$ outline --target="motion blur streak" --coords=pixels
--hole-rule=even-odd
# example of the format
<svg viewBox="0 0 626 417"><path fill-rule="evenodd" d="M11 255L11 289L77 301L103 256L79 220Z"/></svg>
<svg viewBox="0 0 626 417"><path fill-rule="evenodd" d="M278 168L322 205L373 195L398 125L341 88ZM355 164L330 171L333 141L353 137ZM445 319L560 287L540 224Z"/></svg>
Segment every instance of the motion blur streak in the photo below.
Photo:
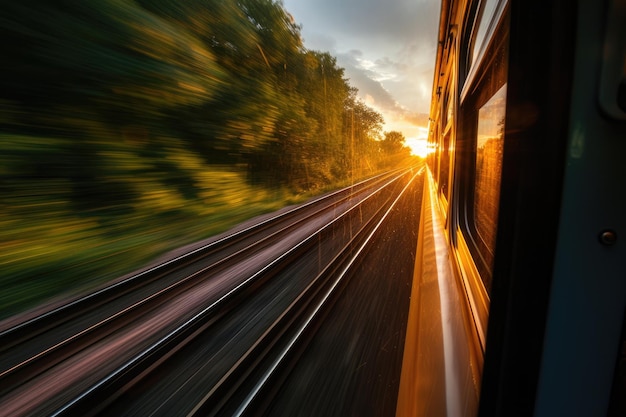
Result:
<svg viewBox="0 0 626 417"><path fill-rule="evenodd" d="M357 99L357 94L330 53L304 49L298 26L277 0L220 1L216 0L119 0L69 1L25 0L2 2L3 12L0 21L3 57L0 67L0 256L0 318L5 318L65 292L93 287L136 268L169 249L212 235L248 218L411 160L401 132L382 132L382 116Z"/></svg>

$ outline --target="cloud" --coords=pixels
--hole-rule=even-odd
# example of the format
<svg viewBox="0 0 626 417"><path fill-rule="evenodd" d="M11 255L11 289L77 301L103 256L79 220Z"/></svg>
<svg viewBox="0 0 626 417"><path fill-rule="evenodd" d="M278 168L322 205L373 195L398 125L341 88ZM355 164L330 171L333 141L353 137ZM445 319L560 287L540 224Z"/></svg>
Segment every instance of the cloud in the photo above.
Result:
<svg viewBox="0 0 626 417"><path fill-rule="evenodd" d="M410 86L408 94L418 95L419 86L412 83L407 83L402 74L410 69L407 65L393 60L388 57L384 57L373 62L364 59L364 53L359 50L353 50L348 53L337 55L338 64L344 68L351 84L359 90L359 94L367 104L381 112L385 118L386 122L399 122L426 126L428 117L426 113L418 111L402 104L396 99L396 95L392 94L385 86L390 85L396 87L399 91Z"/></svg>
<svg viewBox="0 0 626 417"><path fill-rule="evenodd" d="M386 109L394 109L400 106L393 97L383 86L381 82L376 79L381 78L377 67L364 62L362 51L354 50L347 53L337 55L337 64L345 69L347 78L349 78L351 84L359 90L361 96L370 95L378 107Z"/></svg>
<svg viewBox="0 0 626 417"><path fill-rule="evenodd" d="M405 127L414 122L423 125L424 113L429 112L440 2L431 0L318 0L314 1L294 0L283 0L285 7L301 25L305 46L309 49L330 53L336 57L339 66L343 67L351 85L359 89L359 96L383 115L387 124L395 123Z"/></svg>
<svg viewBox="0 0 626 417"><path fill-rule="evenodd" d="M337 41L332 37L326 34L316 32L312 32L305 37L303 35L305 45L307 49L319 51L324 52L332 52L336 50L337 46Z"/></svg>
<svg viewBox="0 0 626 417"><path fill-rule="evenodd" d="M417 126L426 126L428 125L428 121L429 115L426 113L409 112L405 114L405 119L410 123Z"/></svg>
<svg viewBox="0 0 626 417"><path fill-rule="evenodd" d="M329 30L341 36L385 37L384 41L395 40L403 40L409 37L418 35L425 26L428 33L437 27L438 22L431 19L433 10L438 12L439 5L437 1L401 0L389 0L385 1L375 0L327 0L305 1L291 0L285 2L287 8L295 14L296 21L301 20L315 26L315 30L320 31Z"/></svg>
<svg viewBox="0 0 626 417"><path fill-rule="evenodd" d="M360 39L365 40L372 45L400 43L435 36L438 25L439 2L431 0L389 0L385 1L377 0L318 0L314 1L292 0L284 0L285 6L293 15L296 21L303 24L304 33L316 32L330 34L334 37L339 38L356 40Z"/></svg>

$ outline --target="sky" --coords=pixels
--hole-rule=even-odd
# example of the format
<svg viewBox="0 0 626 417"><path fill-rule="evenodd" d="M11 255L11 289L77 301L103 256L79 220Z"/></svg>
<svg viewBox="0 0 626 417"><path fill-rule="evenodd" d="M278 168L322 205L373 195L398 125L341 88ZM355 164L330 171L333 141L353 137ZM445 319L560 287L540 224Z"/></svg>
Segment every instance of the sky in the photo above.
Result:
<svg viewBox="0 0 626 417"><path fill-rule="evenodd" d="M435 60L440 4L440 0L283 0L284 7L302 28L301 32L306 49L330 53L337 58L337 65L345 69L345 75L351 85L359 90L359 96L369 106L382 114L385 120L384 131L399 131L405 136L407 144L412 147L422 145L416 142L426 137L426 128L429 110Z"/></svg>

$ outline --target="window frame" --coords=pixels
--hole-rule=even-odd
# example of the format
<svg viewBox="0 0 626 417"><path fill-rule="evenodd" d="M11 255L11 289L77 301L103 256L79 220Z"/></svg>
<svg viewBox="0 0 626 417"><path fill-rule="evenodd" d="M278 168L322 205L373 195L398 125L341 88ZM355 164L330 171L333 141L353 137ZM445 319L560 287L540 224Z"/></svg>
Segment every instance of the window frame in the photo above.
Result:
<svg viewBox="0 0 626 417"><path fill-rule="evenodd" d="M460 46L459 50L465 52L466 56L459 56L459 69L458 78L460 93L458 102L456 134L454 146L456 158L454 167L455 177L453 193L457 202L454 206L454 241L460 273L468 298L468 302L473 313L476 330L484 353L490 304L490 289L486 286L491 284L493 265L488 267L479 248L483 244L478 236L474 221L474 199L476 159L476 146L479 110L506 83L510 17L508 2L502 0L495 9L496 13L490 18L498 20L489 24L491 29L484 43L489 45L481 53L480 57L471 67L472 48L475 43L476 29L479 25L480 7L475 10L474 21L466 26L467 33L463 34L462 39L466 44ZM505 64L504 70L500 69L500 78L505 80L499 85L489 87L490 75L493 71L494 62L501 57L501 63ZM486 273L488 277L485 284Z"/></svg>

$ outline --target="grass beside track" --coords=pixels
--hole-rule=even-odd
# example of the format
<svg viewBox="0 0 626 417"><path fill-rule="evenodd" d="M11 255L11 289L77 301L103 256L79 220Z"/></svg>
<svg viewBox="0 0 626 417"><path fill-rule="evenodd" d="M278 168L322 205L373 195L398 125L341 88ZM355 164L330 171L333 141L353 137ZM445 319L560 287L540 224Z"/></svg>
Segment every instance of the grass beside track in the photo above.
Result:
<svg viewBox="0 0 626 417"><path fill-rule="evenodd" d="M177 201L177 197L163 192L147 192L145 201L131 211L112 208L96 214L76 212L61 201L40 196L29 203L0 213L0 286L0 320L60 295L85 290L139 268L165 252L220 233L247 219L307 199L306 195L292 195L285 191L270 191L249 186L237 172L216 170L210 174L221 178L221 184L215 185L213 190L219 197L208 202L196 201Z"/></svg>
<svg viewBox="0 0 626 417"><path fill-rule="evenodd" d="M0 295L0 320L60 296L84 291L136 270L172 250L223 232L246 220L348 185L357 180L356 175L349 181L332 181L330 173L324 181L334 184L318 188L305 194L251 183L244 166L209 165L192 151L186 149L171 138L154 138L150 143L116 142L83 138L81 142L66 138L0 134ZM372 176L372 171L358 177Z"/></svg>
<svg viewBox="0 0 626 417"><path fill-rule="evenodd" d="M77 157L74 142L61 138L11 135L0 134L0 300L0 320L59 296L83 291L138 269L168 251L220 233L247 219L299 202L325 191L320 189L308 194L299 194L283 189L252 185L246 177L245 167L207 164L191 151L171 145L166 139L148 148L126 143L87 142L88 151L81 150L83 154L91 155L91 160Z"/></svg>

